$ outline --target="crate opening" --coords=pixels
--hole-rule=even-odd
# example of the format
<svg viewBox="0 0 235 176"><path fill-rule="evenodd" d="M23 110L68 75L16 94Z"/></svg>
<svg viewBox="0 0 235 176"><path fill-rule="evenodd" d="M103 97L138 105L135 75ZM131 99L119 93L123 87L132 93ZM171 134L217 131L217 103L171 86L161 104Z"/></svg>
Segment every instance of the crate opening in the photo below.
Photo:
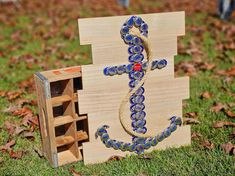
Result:
<svg viewBox="0 0 235 176"><path fill-rule="evenodd" d="M69 102L65 102L59 105L53 107L53 115L55 118L61 116L70 115L72 110L70 104L72 102L67 101Z"/></svg>
<svg viewBox="0 0 235 176"><path fill-rule="evenodd" d="M67 123L69 124L66 124L55 127L55 137L62 136L69 136L69 132L72 127L72 123Z"/></svg>
<svg viewBox="0 0 235 176"><path fill-rule="evenodd" d="M73 79L74 93L77 93L77 90L81 90L82 88L82 77L78 77Z"/></svg>
<svg viewBox="0 0 235 176"><path fill-rule="evenodd" d="M52 82L50 83L51 97L55 97L59 96L64 95L66 90L68 86L69 80L64 80L60 81Z"/></svg>

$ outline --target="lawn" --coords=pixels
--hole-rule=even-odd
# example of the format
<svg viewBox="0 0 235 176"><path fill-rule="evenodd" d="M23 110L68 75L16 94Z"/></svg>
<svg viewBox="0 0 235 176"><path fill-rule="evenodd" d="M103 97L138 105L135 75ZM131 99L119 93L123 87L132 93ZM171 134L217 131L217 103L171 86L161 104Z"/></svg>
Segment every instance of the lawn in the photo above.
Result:
<svg viewBox="0 0 235 176"><path fill-rule="evenodd" d="M115 0L85 1L86 0L57 1L49 0L45 1L31 1L23 0L18 4L0 4L0 141L0 175L136 175L142 176L151 175L235 175L235 80L235 17L226 23L217 18L215 2L206 2L194 0L177 1L169 0L162 1L148 0L140 0L132 1L130 8L125 9L117 5ZM33 73L40 71L91 63L91 50L89 46L80 46L77 25L77 18L101 16L112 16L117 15L177 11L186 10L186 35L178 39L178 51L179 55L175 57L175 68L176 76L190 75L190 99L184 101L183 113L187 124L191 124L192 132L192 145L175 149L169 149L162 151L157 151L147 154L145 159L132 156L116 161L111 161L101 164L84 166L82 162L73 163L56 169L52 168L47 160L40 156L40 136L37 118L37 109ZM32 112L29 119L25 119L22 111L23 106Z"/></svg>

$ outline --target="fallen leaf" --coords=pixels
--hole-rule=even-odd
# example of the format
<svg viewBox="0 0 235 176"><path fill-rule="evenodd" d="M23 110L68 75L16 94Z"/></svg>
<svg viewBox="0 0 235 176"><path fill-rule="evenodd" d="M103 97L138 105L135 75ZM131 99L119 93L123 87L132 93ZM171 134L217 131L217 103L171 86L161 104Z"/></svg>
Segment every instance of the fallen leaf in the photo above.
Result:
<svg viewBox="0 0 235 176"><path fill-rule="evenodd" d="M202 137L203 136L199 133L195 132L193 132L191 136L192 139L197 139Z"/></svg>
<svg viewBox="0 0 235 176"><path fill-rule="evenodd" d="M15 124L8 121L6 121L5 120L4 125L7 129L8 133L11 135L13 135L15 130L16 125Z"/></svg>
<svg viewBox="0 0 235 176"><path fill-rule="evenodd" d="M206 91L207 92L203 92L201 95L201 98L208 99L209 99L213 96L212 95L210 92Z"/></svg>
<svg viewBox="0 0 235 176"><path fill-rule="evenodd" d="M221 70L217 72L218 74L222 75L231 76L235 76L235 66L230 69L228 70Z"/></svg>
<svg viewBox="0 0 235 176"><path fill-rule="evenodd" d="M218 112L224 109L226 109L226 105L225 105L221 103L217 103L212 107L211 106L210 111L218 113L216 112Z"/></svg>
<svg viewBox="0 0 235 176"><path fill-rule="evenodd" d="M225 153L229 154L234 155L235 145L230 142L223 144L221 144L221 148Z"/></svg>
<svg viewBox="0 0 235 176"><path fill-rule="evenodd" d="M235 117L235 113L233 113L233 112L229 110L230 111L226 111L227 116L231 118L234 118Z"/></svg>
<svg viewBox="0 0 235 176"><path fill-rule="evenodd" d="M215 128L221 128L225 126L226 127L230 127L228 126L235 127L235 123L231 122L217 121L219 122L214 123L212 127Z"/></svg>
<svg viewBox="0 0 235 176"><path fill-rule="evenodd" d="M107 160L110 161L119 161L123 159L124 159L124 157L115 155L116 156L112 156Z"/></svg>
<svg viewBox="0 0 235 176"><path fill-rule="evenodd" d="M184 124L199 124L200 123L199 120L192 118L183 118Z"/></svg>
<svg viewBox="0 0 235 176"><path fill-rule="evenodd" d="M212 148L213 150L215 146L214 145L211 141L205 140L207 141L202 142L201 145L202 146L207 149L211 150Z"/></svg>
<svg viewBox="0 0 235 176"><path fill-rule="evenodd" d="M25 129L17 125L14 131L13 135L15 136L21 134L24 130L25 132Z"/></svg>
<svg viewBox="0 0 235 176"><path fill-rule="evenodd" d="M73 175L74 176L82 176L82 174L81 173L76 171L74 167L72 167L69 169L70 171Z"/></svg>
<svg viewBox="0 0 235 176"><path fill-rule="evenodd" d="M16 142L14 141L16 140L12 140L8 142L4 145L0 146L0 150L6 151L10 151L12 146L14 146Z"/></svg>
<svg viewBox="0 0 235 176"><path fill-rule="evenodd" d="M15 105L10 105L9 107L3 110L2 111L2 112L7 113L12 113L20 109L21 107L20 108L17 104L17 106Z"/></svg>
<svg viewBox="0 0 235 176"><path fill-rule="evenodd" d="M23 151L20 151L14 152L12 149L9 153L10 157L16 159L21 159L23 155Z"/></svg>
<svg viewBox="0 0 235 176"><path fill-rule="evenodd" d="M200 67L201 70L213 70L216 66L216 65L212 63L212 64L205 62L203 62L203 63Z"/></svg>
<svg viewBox="0 0 235 176"><path fill-rule="evenodd" d="M23 137L31 140L34 140L35 138L34 134L31 132L24 132L23 135Z"/></svg>
<svg viewBox="0 0 235 176"><path fill-rule="evenodd" d="M197 117L197 113L195 112L187 112L185 115L185 116L193 118L196 118Z"/></svg>

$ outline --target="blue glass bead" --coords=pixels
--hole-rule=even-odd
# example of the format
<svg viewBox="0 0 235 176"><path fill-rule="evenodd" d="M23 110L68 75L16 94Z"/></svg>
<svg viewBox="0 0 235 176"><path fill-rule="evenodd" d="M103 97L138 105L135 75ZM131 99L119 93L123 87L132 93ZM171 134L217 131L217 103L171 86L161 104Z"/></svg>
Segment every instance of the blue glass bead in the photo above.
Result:
<svg viewBox="0 0 235 176"><path fill-rule="evenodd" d="M127 151L127 149L128 151L131 145L130 143L125 143L123 146L123 150Z"/></svg>
<svg viewBox="0 0 235 176"><path fill-rule="evenodd" d="M132 71L133 69L133 64L128 64L126 67L126 72L128 73Z"/></svg>
<svg viewBox="0 0 235 176"><path fill-rule="evenodd" d="M182 119L179 117L177 117L175 121L175 124L178 125L182 125Z"/></svg>
<svg viewBox="0 0 235 176"><path fill-rule="evenodd" d="M138 71L134 72L134 73L133 77L134 75L134 79L139 80L141 80L144 75L145 74L141 71Z"/></svg>
<svg viewBox="0 0 235 176"><path fill-rule="evenodd" d="M133 46L129 46L131 47L128 47L128 54L133 55L134 54L132 48L133 50Z"/></svg>
<svg viewBox="0 0 235 176"><path fill-rule="evenodd" d="M133 143L140 144L144 144L146 140L146 138L137 137L133 137L133 141L132 139Z"/></svg>
<svg viewBox="0 0 235 176"><path fill-rule="evenodd" d="M103 141L107 141L109 139L109 135L107 133L103 133L101 137L102 142Z"/></svg>
<svg viewBox="0 0 235 176"><path fill-rule="evenodd" d="M134 120L141 120L145 118L146 114L144 111L139 111L141 112L135 112L131 114L131 119Z"/></svg>
<svg viewBox="0 0 235 176"><path fill-rule="evenodd" d="M156 60L152 62L151 70L152 68L152 70L156 69L158 65L158 61Z"/></svg>
<svg viewBox="0 0 235 176"><path fill-rule="evenodd" d="M144 70L147 70L148 63L146 62L145 61L142 65L142 69Z"/></svg>
<svg viewBox="0 0 235 176"><path fill-rule="evenodd" d="M130 34L126 34L124 37L124 41L128 44L132 42L133 36Z"/></svg>
<svg viewBox="0 0 235 176"><path fill-rule="evenodd" d="M169 128L171 132L174 132L177 128L176 124L171 124Z"/></svg>
<svg viewBox="0 0 235 176"><path fill-rule="evenodd" d="M141 26L141 25L143 21L140 17L136 17L135 19L134 17L134 25L137 27Z"/></svg>
<svg viewBox="0 0 235 176"><path fill-rule="evenodd" d="M128 57L129 62L134 63L134 54L133 54Z"/></svg>
<svg viewBox="0 0 235 176"><path fill-rule="evenodd" d="M143 153L144 149L144 145L143 144L140 144L136 145L136 146L135 150L138 155L142 153Z"/></svg>
<svg viewBox="0 0 235 176"><path fill-rule="evenodd" d="M132 96L130 100L130 101L132 104L143 103L143 102L145 99L146 98L142 95L138 95L136 96Z"/></svg>
<svg viewBox="0 0 235 176"><path fill-rule="evenodd" d="M103 71L104 75L107 75L105 76L109 75L109 68L107 66L106 69L105 67Z"/></svg>
<svg viewBox="0 0 235 176"><path fill-rule="evenodd" d="M133 27L134 23L135 16L130 17L126 22L126 24L129 28Z"/></svg>
<svg viewBox="0 0 235 176"><path fill-rule="evenodd" d="M133 44L136 45L140 45L142 42L140 38L138 37L134 37L133 40Z"/></svg>
<svg viewBox="0 0 235 176"><path fill-rule="evenodd" d="M118 141L114 141L113 143L113 147L116 151L117 150L121 147L121 145Z"/></svg>
<svg viewBox="0 0 235 176"><path fill-rule="evenodd" d="M128 26L124 25L121 29L121 31L120 31L122 35L125 34L126 34L130 31L129 30Z"/></svg>
<svg viewBox="0 0 235 176"><path fill-rule="evenodd" d="M139 81L137 80L131 80L129 83L129 87L133 88L137 85Z"/></svg>
<svg viewBox="0 0 235 176"><path fill-rule="evenodd" d="M164 138L164 132L163 132L158 136L157 137L159 142L161 142Z"/></svg>
<svg viewBox="0 0 235 176"><path fill-rule="evenodd" d="M141 87L138 89L137 90L135 93L135 95L142 95L145 91L146 90L142 87Z"/></svg>
<svg viewBox="0 0 235 176"><path fill-rule="evenodd" d="M110 76L112 76L116 74L117 72L117 67L116 66L114 67L110 67L108 70Z"/></svg>
<svg viewBox="0 0 235 176"><path fill-rule="evenodd" d="M170 119L172 124L173 123L174 123L177 117L175 116L172 116Z"/></svg>
<svg viewBox="0 0 235 176"><path fill-rule="evenodd" d="M164 131L164 136L165 138L170 136L171 135L171 131L170 131L169 127L165 130Z"/></svg>
<svg viewBox="0 0 235 176"><path fill-rule="evenodd" d="M135 45L132 49L133 53L138 53L136 54L143 52L143 47L142 47L139 45Z"/></svg>
<svg viewBox="0 0 235 176"><path fill-rule="evenodd" d="M148 37L148 33L146 32L141 32L141 36L142 35L146 37Z"/></svg>
<svg viewBox="0 0 235 176"><path fill-rule="evenodd" d="M118 74L122 74L125 73L126 69L124 68L127 66L124 65L119 66L117 68L117 72Z"/></svg>
<svg viewBox="0 0 235 176"><path fill-rule="evenodd" d="M145 109L145 105L142 103L140 104L136 104L131 106L130 109L132 112L139 112L144 110Z"/></svg>
<svg viewBox="0 0 235 176"><path fill-rule="evenodd" d="M139 120L137 121L133 121L132 123L132 127L135 128L143 128L145 126L146 122L146 120Z"/></svg>
<svg viewBox="0 0 235 176"><path fill-rule="evenodd" d="M107 130L104 128L99 128L97 132L100 137L103 133L107 133Z"/></svg>
<svg viewBox="0 0 235 176"><path fill-rule="evenodd" d="M164 58L163 60L160 60L157 65L157 68L160 69L164 68L167 64L167 62Z"/></svg>
<svg viewBox="0 0 235 176"><path fill-rule="evenodd" d="M157 138L155 137L154 137L151 142L151 143L152 146L156 146L158 142Z"/></svg>
<svg viewBox="0 0 235 176"><path fill-rule="evenodd" d="M128 151L132 152L135 151L136 147L136 144L133 144L129 146Z"/></svg>
<svg viewBox="0 0 235 176"><path fill-rule="evenodd" d="M150 142L146 142L144 145L144 149L149 149L151 147L151 143Z"/></svg>
<svg viewBox="0 0 235 176"><path fill-rule="evenodd" d="M112 147L113 143L113 140L109 139L105 142L106 147L108 148Z"/></svg>
<svg viewBox="0 0 235 176"><path fill-rule="evenodd" d="M118 148L122 151L125 151L124 144L124 142L118 142L120 143L120 147Z"/></svg>
<svg viewBox="0 0 235 176"><path fill-rule="evenodd" d="M148 25L146 23L142 23L140 27L140 30L143 31L147 31L148 29Z"/></svg>
<svg viewBox="0 0 235 176"><path fill-rule="evenodd" d="M129 77L130 79L134 79L134 75L135 71L131 71L130 73L129 71Z"/></svg>
<svg viewBox="0 0 235 176"><path fill-rule="evenodd" d="M141 128L138 128L134 130L138 133L142 133L143 134L147 132L147 128L145 127Z"/></svg>
<svg viewBox="0 0 235 176"><path fill-rule="evenodd" d="M134 56L133 54L129 60L130 61L131 59L131 62L140 62L144 59L144 55L142 54L134 54Z"/></svg>

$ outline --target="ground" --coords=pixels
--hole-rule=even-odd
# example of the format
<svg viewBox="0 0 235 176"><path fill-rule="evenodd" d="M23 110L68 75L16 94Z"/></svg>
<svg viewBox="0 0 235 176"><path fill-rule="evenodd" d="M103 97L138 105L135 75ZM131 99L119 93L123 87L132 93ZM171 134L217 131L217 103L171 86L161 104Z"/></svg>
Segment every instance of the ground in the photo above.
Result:
<svg viewBox="0 0 235 176"><path fill-rule="evenodd" d="M185 0L181 1L167 0L163 1L149 0L132 0L130 8L125 9L117 5L116 0L73 0L69 1L61 0L33 1L21 0L18 4L5 3L0 5L0 118L0 175L107 175L227 175L235 175L234 157L235 149L235 118L235 66L235 25L234 17L227 22L222 21L216 17L216 4L212 1ZM51 167L46 159L40 157L40 137L37 116L37 110L33 76L34 72L58 68L91 63L91 51L89 46L80 46L77 25L77 18L100 16L178 11L181 10L186 11L186 35L178 39L179 46L178 51L179 55L175 58L176 76L190 75L190 99L184 102L184 111L185 123L192 124L192 145L175 149L168 149L164 151L156 151L146 155L145 159L132 156L116 161L111 161L101 164L85 166L80 162L71 164L55 169Z"/></svg>

